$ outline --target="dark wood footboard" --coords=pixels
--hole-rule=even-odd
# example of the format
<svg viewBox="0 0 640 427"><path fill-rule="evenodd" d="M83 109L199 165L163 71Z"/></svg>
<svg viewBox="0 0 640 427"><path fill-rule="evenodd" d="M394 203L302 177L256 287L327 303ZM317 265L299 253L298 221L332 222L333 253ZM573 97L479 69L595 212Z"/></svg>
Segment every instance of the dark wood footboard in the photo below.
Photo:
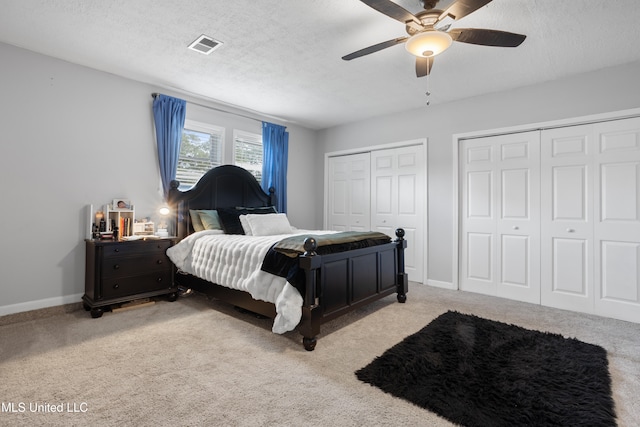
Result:
<svg viewBox="0 0 640 427"><path fill-rule="evenodd" d="M403 229L397 229L396 240L388 244L321 256L316 253L317 245L313 238L305 239L305 253L299 257L300 266L305 272L306 282L302 318L298 328L303 337L303 343L306 350L311 351L315 348L321 324L331 320L378 299L397 292L397 300L402 303L406 302L406 294L408 290L408 278L404 270L404 250L406 246Z"/></svg>
<svg viewBox="0 0 640 427"><path fill-rule="evenodd" d="M306 285L303 297L302 318L296 329L302 334L304 348L309 351L314 351L322 324L379 299L395 293L399 302L405 303L408 290L408 278L404 270L404 253L407 243L404 239L404 230L398 229L396 233L396 240L387 244L326 255L316 255L316 242L312 237L305 241L305 253L299 257L299 264L305 273ZM276 314L275 307L272 303L254 300L249 293L213 284L197 277L178 273L176 277L177 284L182 288L192 289L224 302L267 317L274 318Z"/></svg>

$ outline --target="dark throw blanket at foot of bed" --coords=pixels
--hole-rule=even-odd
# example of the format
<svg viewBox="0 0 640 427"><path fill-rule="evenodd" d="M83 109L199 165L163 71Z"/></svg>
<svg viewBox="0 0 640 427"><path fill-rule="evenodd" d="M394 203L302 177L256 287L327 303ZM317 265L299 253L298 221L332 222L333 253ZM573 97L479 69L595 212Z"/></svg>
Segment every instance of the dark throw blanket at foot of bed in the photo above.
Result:
<svg viewBox="0 0 640 427"><path fill-rule="evenodd" d="M326 234L304 234L292 236L279 241L270 248L264 259L261 269L266 272L285 278L304 295L304 274L298 267L298 256L304 253L304 241L308 238L314 238L317 246L316 253L320 255L324 255L385 244L391 242L391 238L386 234L378 232L357 232L349 231Z"/></svg>
<svg viewBox="0 0 640 427"><path fill-rule="evenodd" d="M528 330L520 327L450 311L440 316L420 331L408 337L356 373L358 378L389 393L432 411L453 422L468 426L616 426L606 350L601 347L554 334Z"/></svg>

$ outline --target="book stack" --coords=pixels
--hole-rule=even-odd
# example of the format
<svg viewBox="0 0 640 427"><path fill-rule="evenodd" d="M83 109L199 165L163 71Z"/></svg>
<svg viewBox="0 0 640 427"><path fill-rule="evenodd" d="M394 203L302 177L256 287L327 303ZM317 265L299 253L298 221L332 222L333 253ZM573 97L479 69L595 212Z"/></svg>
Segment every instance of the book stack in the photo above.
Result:
<svg viewBox="0 0 640 427"><path fill-rule="evenodd" d="M132 234L132 219L128 217L120 217L120 223L119 227L120 233L120 237L124 237L131 236Z"/></svg>

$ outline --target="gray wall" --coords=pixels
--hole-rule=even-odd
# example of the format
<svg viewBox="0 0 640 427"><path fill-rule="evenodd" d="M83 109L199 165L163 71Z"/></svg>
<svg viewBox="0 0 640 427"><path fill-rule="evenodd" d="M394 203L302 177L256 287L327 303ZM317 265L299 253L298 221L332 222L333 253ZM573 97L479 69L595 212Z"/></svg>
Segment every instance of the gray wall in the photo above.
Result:
<svg viewBox="0 0 640 427"><path fill-rule="evenodd" d="M0 43L0 91L2 98L0 105L0 158L1 196L5 203L0 223L3 248L0 258L0 315L78 301L84 290L84 263L85 205L99 206L116 197L126 197L135 201L137 217L153 216L162 202L151 111L151 92L160 92L200 103L206 103L150 85L122 78L6 45ZM635 76L640 75L640 62L540 85L387 116L320 131L314 131L285 123L290 133L288 185L289 216L292 223L300 228L321 228L322 222L324 153L428 137L429 222L428 227L428 277L430 281L448 282L452 281L453 215L452 134L553 120L640 107L640 89ZM187 108L187 118L224 126L229 139L235 129L259 132L259 122L191 104Z"/></svg>
<svg viewBox="0 0 640 427"><path fill-rule="evenodd" d="M416 110L377 118L319 131L317 157L322 158L324 153L426 137L428 142L428 282L452 283L454 269L452 252L454 235L454 189L452 136L456 134L536 123L640 107L640 85L637 80L640 73L640 62L509 91L476 97L442 105L433 105ZM318 193L323 195L323 182L319 182Z"/></svg>
<svg viewBox="0 0 640 427"><path fill-rule="evenodd" d="M127 197L135 203L137 217L149 216L153 219L162 202L151 108L151 92L158 92L186 98L170 91L55 59L0 43L0 95L0 160L1 196L4 203L0 223L3 249L0 258L0 315L78 301L84 290L84 268L85 205L101 206L116 197ZM315 152L316 131L288 125L290 136L289 199L291 222L300 227L313 228L318 221L313 196L307 189L313 186L321 169L309 164ZM232 136L233 128L260 133L260 122L189 105L187 109L187 118L225 126L227 135Z"/></svg>

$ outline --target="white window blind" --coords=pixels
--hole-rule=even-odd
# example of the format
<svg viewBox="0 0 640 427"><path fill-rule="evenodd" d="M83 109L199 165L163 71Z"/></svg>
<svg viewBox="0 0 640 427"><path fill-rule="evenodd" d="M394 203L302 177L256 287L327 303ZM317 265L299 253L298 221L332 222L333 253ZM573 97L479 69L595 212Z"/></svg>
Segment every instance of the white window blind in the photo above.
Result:
<svg viewBox="0 0 640 427"><path fill-rule="evenodd" d="M259 182L261 183L263 154L262 135L242 131L234 130L234 164L247 170L254 175Z"/></svg>
<svg viewBox="0 0 640 427"><path fill-rule="evenodd" d="M222 148L224 141L224 128L206 124L189 121L185 121L185 126L183 131L176 175L176 179L180 182L180 189L184 190L192 187L209 169L222 164Z"/></svg>

